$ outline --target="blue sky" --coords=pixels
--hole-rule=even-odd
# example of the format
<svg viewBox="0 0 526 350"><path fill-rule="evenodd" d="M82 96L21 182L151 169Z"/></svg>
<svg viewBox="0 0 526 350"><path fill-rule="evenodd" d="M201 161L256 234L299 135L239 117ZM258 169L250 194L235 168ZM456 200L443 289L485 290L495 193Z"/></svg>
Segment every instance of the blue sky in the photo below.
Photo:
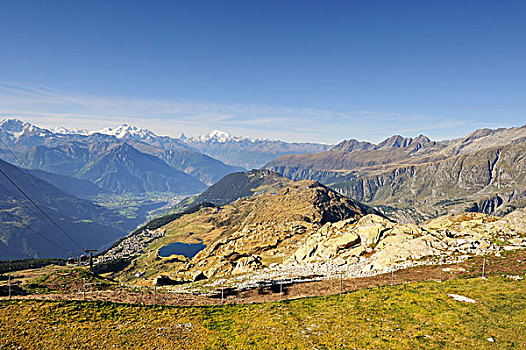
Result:
<svg viewBox="0 0 526 350"><path fill-rule="evenodd" d="M318 141L334 143L347 138L377 141L396 133L411 137L423 133L434 139L458 137L480 127L504 127L522 125L526 120L526 1L121 1L1 1L0 6L0 117L17 116L42 126L60 126L96 129L125 122L148 128L160 134L203 134L214 128L245 136L277 138L294 141Z"/></svg>

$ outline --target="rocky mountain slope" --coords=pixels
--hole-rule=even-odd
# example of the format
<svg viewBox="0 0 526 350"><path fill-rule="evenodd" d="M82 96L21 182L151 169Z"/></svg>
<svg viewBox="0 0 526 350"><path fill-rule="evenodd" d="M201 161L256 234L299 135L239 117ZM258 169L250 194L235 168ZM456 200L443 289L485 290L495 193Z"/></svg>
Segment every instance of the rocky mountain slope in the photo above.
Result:
<svg viewBox="0 0 526 350"><path fill-rule="evenodd" d="M324 224L350 218L358 218L371 212L370 208L361 205L316 182L310 181L301 181L284 186L276 192L240 199L231 204L220 207L204 208L195 213L184 216L159 229L163 233L162 237L154 241L123 273L128 279L136 274L150 276L161 271L166 273L179 271L179 278L202 272L208 277L223 273L244 271L274 263L280 263L294 252L304 239ZM159 256L159 249L172 242L194 243L201 240L207 247L199 253L190 261L180 256L164 258Z"/></svg>
<svg viewBox="0 0 526 350"><path fill-rule="evenodd" d="M464 258L475 255L483 255L511 249L526 248L526 211L518 210L502 218L494 217L479 213L468 213L452 216L443 216L432 220L421 226L395 223L375 215L368 215L356 221L348 220L323 226L316 234L310 236L286 263L293 265L309 263L324 263L331 262L340 267L364 261L368 264L361 270L365 272L371 271L384 272L400 264L417 263L424 258L436 258L446 260L452 258ZM500 240L501 246L495 240Z"/></svg>
<svg viewBox="0 0 526 350"><path fill-rule="evenodd" d="M222 207L208 207L191 214L182 216L159 229L144 232L144 244L136 242L141 251L126 250L133 259L131 264L116 276L124 280L148 284L159 275L164 275L163 282L178 283L210 278L206 285L217 286L217 279L242 289L278 279L297 280L342 274L349 276L369 276L415 265L459 262L476 255L500 254L504 251L526 248L526 209L518 209L500 218L481 213L467 213L438 217L421 225L396 223L316 182L303 180L285 186L274 194L270 193L243 199ZM173 242L205 244L205 248L191 258L180 255L160 256L160 249Z"/></svg>
<svg viewBox="0 0 526 350"><path fill-rule="evenodd" d="M8 163L0 160L0 169L12 179L34 201L68 233L73 239L84 247L95 248L100 248L123 236L134 224L117 214L85 200L79 199L65 193L46 181L32 177L19 168ZM0 226L0 256L4 259L18 259L30 257L67 257L69 251L77 255L84 252L75 243L68 238L29 202L9 181L5 176L0 174L0 208L7 213L0 212L2 218ZM55 246L28 229L15 220L12 216L16 217L34 230L40 233L59 246Z"/></svg>
<svg viewBox="0 0 526 350"><path fill-rule="evenodd" d="M526 126L516 128L491 130L487 129L478 130L462 139L434 142L423 136L413 139L394 136L377 145L353 140L344 141L328 151L310 155L292 155L280 157L265 167L293 179L313 179L329 185L343 194L377 207L385 213L398 220L413 222L420 222L439 215L469 211L503 214L526 204L524 198L526 186L525 169Z"/></svg>

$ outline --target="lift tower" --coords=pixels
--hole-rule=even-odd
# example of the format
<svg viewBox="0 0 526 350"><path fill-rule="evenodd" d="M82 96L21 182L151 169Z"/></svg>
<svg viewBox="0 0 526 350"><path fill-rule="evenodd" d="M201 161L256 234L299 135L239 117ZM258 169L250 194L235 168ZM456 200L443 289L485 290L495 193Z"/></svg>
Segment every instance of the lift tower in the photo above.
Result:
<svg viewBox="0 0 526 350"><path fill-rule="evenodd" d="M87 255L88 252L90 255L89 263L90 269L90 271L94 272L93 271L93 252L97 252L99 250L95 249L84 249Z"/></svg>

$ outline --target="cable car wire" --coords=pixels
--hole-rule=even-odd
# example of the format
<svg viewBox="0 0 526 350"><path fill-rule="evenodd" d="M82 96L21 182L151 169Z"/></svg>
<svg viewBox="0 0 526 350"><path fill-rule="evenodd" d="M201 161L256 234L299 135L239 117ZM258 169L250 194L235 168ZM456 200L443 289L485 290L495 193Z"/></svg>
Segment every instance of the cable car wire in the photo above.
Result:
<svg viewBox="0 0 526 350"><path fill-rule="evenodd" d="M6 177L10 183L18 189L36 208L48 219L67 237L76 245L82 250L84 249L80 244L62 229L48 214L44 212L44 210L29 197L2 169L0 169L0 173Z"/></svg>
<svg viewBox="0 0 526 350"><path fill-rule="evenodd" d="M0 140L2 143L17 162L20 169L26 172L31 178L36 185L46 194L49 199L53 199L53 197L42 187L40 183L37 179L28 169L24 167L21 161L18 157L14 152L4 140L0 138Z"/></svg>
<svg viewBox="0 0 526 350"><path fill-rule="evenodd" d="M62 250L68 253L67 249L52 241L46 237L42 234L35 230L25 223L7 211L7 210L0 208L0 211L7 215L37 235L48 242L49 243Z"/></svg>

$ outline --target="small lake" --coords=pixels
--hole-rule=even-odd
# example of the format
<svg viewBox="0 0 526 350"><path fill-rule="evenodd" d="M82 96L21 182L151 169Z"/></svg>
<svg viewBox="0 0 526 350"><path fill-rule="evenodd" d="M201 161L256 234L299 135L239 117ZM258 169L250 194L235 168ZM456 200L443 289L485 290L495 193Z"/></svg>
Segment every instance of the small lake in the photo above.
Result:
<svg viewBox="0 0 526 350"><path fill-rule="evenodd" d="M197 253L207 246L200 241L199 243L185 243L175 242L167 245L163 247L159 250L159 256L164 257L168 257L172 255L182 255L186 257L190 258L194 257Z"/></svg>

